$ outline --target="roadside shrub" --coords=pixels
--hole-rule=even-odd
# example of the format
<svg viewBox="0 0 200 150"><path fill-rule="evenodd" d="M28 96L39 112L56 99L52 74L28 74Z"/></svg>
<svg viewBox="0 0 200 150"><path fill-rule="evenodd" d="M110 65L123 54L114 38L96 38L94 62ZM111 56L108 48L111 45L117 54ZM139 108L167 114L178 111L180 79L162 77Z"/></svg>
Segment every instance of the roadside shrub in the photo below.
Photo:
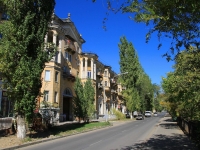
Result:
<svg viewBox="0 0 200 150"><path fill-rule="evenodd" d="M112 110L112 111L114 115L115 115L117 120L121 120L126 118L125 115L121 112L115 109Z"/></svg>

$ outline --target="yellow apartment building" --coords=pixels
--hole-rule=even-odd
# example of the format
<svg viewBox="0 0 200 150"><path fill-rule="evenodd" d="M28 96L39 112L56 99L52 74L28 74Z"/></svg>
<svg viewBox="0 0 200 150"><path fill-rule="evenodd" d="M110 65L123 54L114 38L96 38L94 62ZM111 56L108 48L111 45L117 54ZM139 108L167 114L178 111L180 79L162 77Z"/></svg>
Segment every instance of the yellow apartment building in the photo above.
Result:
<svg viewBox="0 0 200 150"><path fill-rule="evenodd" d="M105 65L98 60L98 56L94 53L90 53L82 52L82 44L86 42L81 36L73 23L70 18L70 14L68 14L68 18L64 19L60 19L59 17L54 14L53 16L53 20L51 23L51 28L45 38L45 43L51 42L55 44L57 48L57 52L50 62L46 63L45 68L42 74L42 86L41 91L44 95L40 98L40 102L45 101L52 104L52 106L57 107L61 110L56 115L60 121L72 121L75 119L73 113L72 104L72 100L75 95L73 87L74 87L75 77L78 76L84 84L88 77L91 79L95 90L94 104L98 115L102 116L109 112L111 108L118 109L121 103L119 103L121 97L118 96L118 89L117 82L115 77L116 73L112 71L110 66Z"/></svg>
<svg viewBox="0 0 200 150"><path fill-rule="evenodd" d="M40 102L44 100L52 104L56 104L60 109L59 116L64 117L64 120L73 120L72 99L75 94L73 88L76 75L79 76L79 63L80 65L79 56L82 51L82 45L85 41L81 36L77 30L74 24L70 18L70 13L66 19L61 19L54 14L53 19L51 23L51 29L48 33L45 38L45 42L53 42L57 48L57 52L50 62L46 63L45 68L42 74L42 85L41 92L43 93L43 97L40 98Z"/></svg>

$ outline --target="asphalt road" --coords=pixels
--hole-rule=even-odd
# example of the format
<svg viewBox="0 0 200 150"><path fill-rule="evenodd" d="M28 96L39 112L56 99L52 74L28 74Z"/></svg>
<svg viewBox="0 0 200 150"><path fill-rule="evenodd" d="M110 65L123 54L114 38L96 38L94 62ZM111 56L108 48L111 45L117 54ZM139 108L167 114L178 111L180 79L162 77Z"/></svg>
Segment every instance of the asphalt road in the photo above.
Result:
<svg viewBox="0 0 200 150"><path fill-rule="evenodd" d="M119 125L113 126L111 127L98 130L80 134L66 137L64 138L51 141L34 145L28 147L20 148L20 150L47 150L45 149L52 150L120 150L124 150L135 143L142 142L146 140L151 137L152 133L159 121L161 117L164 117L164 113L161 113L156 117L145 118L144 120L140 120L132 121Z"/></svg>

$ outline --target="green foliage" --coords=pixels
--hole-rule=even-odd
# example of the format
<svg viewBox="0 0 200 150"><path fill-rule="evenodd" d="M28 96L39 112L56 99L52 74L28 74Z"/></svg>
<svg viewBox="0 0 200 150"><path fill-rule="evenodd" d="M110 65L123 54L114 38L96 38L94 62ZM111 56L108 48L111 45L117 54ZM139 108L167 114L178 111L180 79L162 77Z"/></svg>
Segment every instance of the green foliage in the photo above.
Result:
<svg viewBox="0 0 200 150"><path fill-rule="evenodd" d="M74 96L74 101L73 105L75 117L76 116L80 118L84 118L91 117L93 114L95 110L94 102L94 98L95 94L94 87L93 88L91 79L88 78L84 85L84 87L82 83L81 84L81 79L77 77L76 80L74 88L76 96L75 98Z"/></svg>
<svg viewBox="0 0 200 150"><path fill-rule="evenodd" d="M161 99L162 100L160 96L161 92L160 90L161 88L159 85L155 84L153 84L153 90L154 96L153 103L153 107L156 111L160 111L164 109L163 108L160 104Z"/></svg>
<svg viewBox="0 0 200 150"><path fill-rule="evenodd" d="M122 112L115 109L112 110L112 111L114 115L115 115L117 120L121 120L126 118L126 117Z"/></svg>
<svg viewBox="0 0 200 150"><path fill-rule="evenodd" d="M140 75L140 76L137 83L137 89L139 92L139 94L141 101L140 100L141 106L141 112L144 112L146 110L152 110L153 106L153 86L149 77L142 69Z"/></svg>
<svg viewBox="0 0 200 150"><path fill-rule="evenodd" d="M76 95L73 100L73 103L74 115L80 118L83 118L84 116L84 112L85 114L83 107L82 107L84 103L84 99L85 101L84 96L83 86L80 79L81 78L76 77L76 80L74 86L74 90Z"/></svg>
<svg viewBox="0 0 200 150"><path fill-rule="evenodd" d="M87 116L90 117L92 117L93 113L94 115L95 107L94 102L95 92L94 88L92 84L92 82L90 78L89 77L85 83L84 88L83 92L84 90L84 97L87 104L86 107Z"/></svg>
<svg viewBox="0 0 200 150"><path fill-rule="evenodd" d="M167 78L163 78L163 81L162 86L164 90L168 97L167 101L174 105L173 109L171 109L174 113L175 114L191 120L199 120L200 118L200 105L199 107L200 101L200 95L199 91L200 79L199 72L200 74L200 59L199 61L200 56L200 52L198 51L183 51L183 52L179 54L176 58L176 63L174 67L174 72L172 72L168 73Z"/></svg>
<svg viewBox="0 0 200 150"><path fill-rule="evenodd" d="M126 90L123 91L123 96L125 100L126 105L129 111L133 111L137 109L135 106L139 106L138 100L139 101L136 88L136 83L139 77L139 69L140 63L139 65L138 57L132 44L133 43L129 43L125 37L121 37L123 38L120 38L120 44L118 44L120 57L120 70L122 73L127 72L128 72L128 74L120 76L119 79L122 85L126 87Z"/></svg>
<svg viewBox="0 0 200 150"><path fill-rule="evenodd" d="M53 12L55 1L53 0L46 1L40 0L34 0L36 1L28 0L24 1L18 0L13 1L7 0L2 1L5 6L5 10L9 16L9 20L5 21L0 24L0 31L3 35L3 37L0 41L0 72L2 72L3 78L7 81L8 95L10 99L14 101L15 105L15 110L21 115L25 116L28 122L32 117L36 102L35 98L39 95L41 86L42 86L41 79L41 74L45 66L45 62L47 62L51 59L55 52L55 48L48 49L44 49L44 38L48 30L48 25L51 20L51 16Z"/></svg>
<svg viewBox="0 0 200 150"><path fill-rule="evenodd" d="M136 52L131 42L130 44L124 36L120 40L121 43L118 46L120 50L119 55L120 53L120 70L123 74L123 72L128 72L128 74L120 76L119 79L122 85L126 87L126 89L122 93L125 100L126 106L129 111L141 110L145 111L144 110L148 108L148 110L152 109L152 103L153 93L151 81L147 75L144 72L140 63Z"/></svg>

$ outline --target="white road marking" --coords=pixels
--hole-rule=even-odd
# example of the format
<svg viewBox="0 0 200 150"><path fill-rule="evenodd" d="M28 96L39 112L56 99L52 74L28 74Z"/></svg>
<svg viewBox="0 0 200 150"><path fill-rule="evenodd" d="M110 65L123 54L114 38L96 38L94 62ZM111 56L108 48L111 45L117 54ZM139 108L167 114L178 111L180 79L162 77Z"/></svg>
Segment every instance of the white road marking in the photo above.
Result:
<svg viewBox="0 0 200 150"><path fill-rule="evenodd" d="M90 144L90 146L92 146L98 143L102 142L102 140L101 140L99 141L98 141L94 143Z"/></svg>

